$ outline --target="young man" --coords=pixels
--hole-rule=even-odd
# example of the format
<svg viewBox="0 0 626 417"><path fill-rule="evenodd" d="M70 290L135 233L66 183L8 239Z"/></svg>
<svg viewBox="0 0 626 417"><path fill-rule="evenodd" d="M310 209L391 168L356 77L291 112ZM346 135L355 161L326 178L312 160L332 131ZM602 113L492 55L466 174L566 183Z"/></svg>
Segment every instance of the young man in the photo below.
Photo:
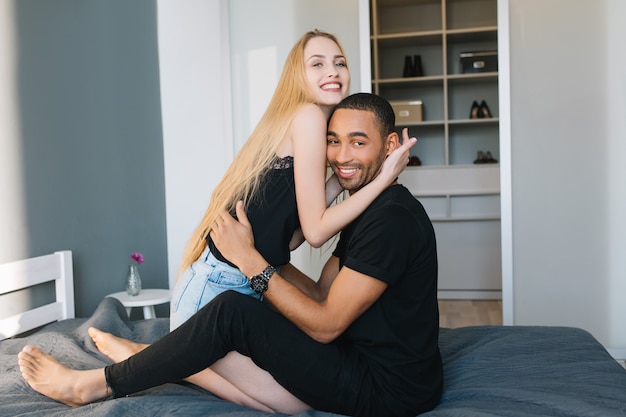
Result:
<svg viewBox="0 0 626 417"><path fill-rule="evenodd" d="M432 408L439 402L442 386L442 365L438 347L437 262L435 237L432 225L421 204L402 186L396 183L383 192L342 234L335 250L317 283L289 267L278 274L255 249L250 226L240 204L237 209L239 222L223 211L210 234L220 252L250 278L252 288L263 295L273 308L250 297L233 292L221 294L175 331L126 361L98 370L72 374L72 383L61 397L57 390L38 389L42 393L71 405L101 398L110 389L115 396L122 396L160 384L181 379L208 367L232 350L247 356L283 387L313 408L354 416L413 416ZM329 122L327 157L342 186L352 194L375 178L384 160L400 143L394 130L394 114L388 102L372 94L356 94L347 98L337 106ZM20 365L27 381L37 390L37 374L45 372L39 361L48 361L47 356L34 348L26 348L20 355ZM80 402L67 395L67 391L80 392Z"/></svg>

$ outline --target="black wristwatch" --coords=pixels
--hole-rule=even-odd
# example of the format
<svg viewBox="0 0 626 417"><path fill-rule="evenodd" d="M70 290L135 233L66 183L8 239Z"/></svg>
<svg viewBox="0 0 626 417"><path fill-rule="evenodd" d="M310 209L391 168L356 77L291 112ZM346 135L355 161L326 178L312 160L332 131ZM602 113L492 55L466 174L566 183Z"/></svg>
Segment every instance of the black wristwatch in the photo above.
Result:
<svg viewBox="0 0 626 417"><path fill-rule="evenodd" d="M269 265L259 274L249 277L250 284L250 288L260 295L266 292L268 288L268 283L273 274L277 271L273 266Z"/></svg>

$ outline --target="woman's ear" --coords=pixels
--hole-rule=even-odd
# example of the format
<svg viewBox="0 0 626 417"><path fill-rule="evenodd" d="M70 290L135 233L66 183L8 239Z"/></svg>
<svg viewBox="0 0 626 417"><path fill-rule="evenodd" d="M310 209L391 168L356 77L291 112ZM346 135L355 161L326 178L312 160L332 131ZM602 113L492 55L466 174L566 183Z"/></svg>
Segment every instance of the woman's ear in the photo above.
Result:
<svg viewBox="0 0 626 417"><path fill-rule="evenodd" d="M386 149L386 156L388 156L396 149L400 146L399 137L400 136L396 133L398 132L393 132L388 135L387 136L385 143Z"/></svg>

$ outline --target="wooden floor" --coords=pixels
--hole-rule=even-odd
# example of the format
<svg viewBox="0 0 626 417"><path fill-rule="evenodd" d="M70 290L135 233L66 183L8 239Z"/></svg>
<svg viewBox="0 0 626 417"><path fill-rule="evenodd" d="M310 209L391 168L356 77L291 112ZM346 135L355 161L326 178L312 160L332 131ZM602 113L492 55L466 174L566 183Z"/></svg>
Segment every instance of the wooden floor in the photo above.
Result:
<svg viewBox="0 0 626 417"><path fill-rule="evenodd" d="M451 328L481 325L502 325L502 302L499 300L439 300L440 327Z"/></svg>

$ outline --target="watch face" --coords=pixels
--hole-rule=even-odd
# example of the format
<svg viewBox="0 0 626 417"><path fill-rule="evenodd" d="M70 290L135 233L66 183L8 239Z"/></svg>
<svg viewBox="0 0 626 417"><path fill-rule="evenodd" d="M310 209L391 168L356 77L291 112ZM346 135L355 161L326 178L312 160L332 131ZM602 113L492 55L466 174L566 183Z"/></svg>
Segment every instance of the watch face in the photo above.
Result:
<svg viewBox="0 0 626 417"><path fill-rule="evenodd" d="M264 277L258 276L254 276L250 281L250 286L255 292L260 294L264 293L267 289L268 285L267 281L262 278Z"/></svg>

